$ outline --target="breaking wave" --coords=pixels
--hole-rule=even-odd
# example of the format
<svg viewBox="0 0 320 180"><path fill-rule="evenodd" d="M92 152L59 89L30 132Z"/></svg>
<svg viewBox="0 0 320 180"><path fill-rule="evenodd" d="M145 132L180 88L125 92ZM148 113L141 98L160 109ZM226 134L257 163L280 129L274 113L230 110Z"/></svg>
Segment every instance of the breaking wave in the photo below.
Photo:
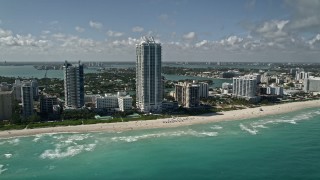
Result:
<svg viewBox="0 0 320 180"><path fill-rule="evenodd" d="M297 115L292 117L286 116L285 116L278 118L272 119L268 118L253 122L246 126L241 123L239 126L240 126L240 129L248 132L254 135L258 133L258 128L268 128L268 125L275 124L287 123L292 124L296 124L300 121L305 120L307 120L315 116L320 114L320 111L311 111L306 113Z"/></svg>
<svg viewBox="0 0 320 180"><path fill-rule="evenodd" d="M253 128L254 129L250 129L250 128L246 126L241 123L240 122L240 126L239 124L241 130L242 130L246 131L253 135L256 135L258 132L259 131Z"/></svg>
<svg viewBox="0 0 320 180"><path fill-rule="evenodd" d="M5 156L4 157L8 159L12 157L12 154L8 153L3 155Z"/></svg>
<svg viewBox="0 0 320 180"><path fill-rule="evenodd" d="M12 145L18 145L20 141L20 139L16 138L17 139L8 140L7 142Z"/></svg>
<svg viewBox="0 0 320 180"><path fill-rule="evenodd" d="M45 159L56 159L60 158L71 157L81 153L82 152L87 151L93 151L98 141L96 140L95 139L94 143L88 144L83 144L83 140L87 139L92 136L89 134L73 134L75 135L70 135L66 136L60 135L53 136L53 138L58 140L60 142L57 144L55 144L55 148L46 150L40 155L40 158Z"/></svg>
<svg viewBox="0 0 320 180"><path fill-rule="evenodd" d="M221 126L215 125L211 127L210 128L210 129L217 130L223 129L223 127Z"/></svg>
<svg viewBox="0 0 320 180"><path fill-rule="evenodd" d="M44 151L40 156L40 158L45 159L55 159L60 158L71 157L76 155L84 151L91 151L95 148L96 144L89 144L85 145L80 145L70 146L65 149L59 146L58 146L54 149L49 149Z"/></svg>
<svg viewBox="0 0 320 180"><path fill-rule="evenodd" d="M133 136L128 136L114 137L110 139L113 141L117 141L134 142L140 140L152 138L167 137L175 137L179 136L188 135L197 137L201 137L212 136L210 137L217 136L218 134L218 132L208 132L204 131L202 132L198 132L190 129L186 131L178 131L162 133L156 133L148 134Z"/></svg>
<svg viewBox="0 0 320 180"><path fill-rule="evenodd" d="M0 164L0 175L7 170L9 169L5 168L4 169L4 165Z"/></svg>

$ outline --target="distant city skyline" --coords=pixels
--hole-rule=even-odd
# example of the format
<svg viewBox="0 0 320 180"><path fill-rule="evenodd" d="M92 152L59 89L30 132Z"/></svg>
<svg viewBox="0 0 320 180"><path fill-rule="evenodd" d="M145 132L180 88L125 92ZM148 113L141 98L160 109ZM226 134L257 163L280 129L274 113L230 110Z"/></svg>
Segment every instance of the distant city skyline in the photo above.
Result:
<svg viewBox="0 0 320 180"><path fill-rule="evenodd" d="M47 0L0 0L0 61L36 61L45 62L70 60L71 61L124 61L135 62L135 44L139 44L141 36L153 36L162 46L162 61L196 61L207 62L211 61L218 62L232 61L261 62L318 62L320 55L320 0L220 0L216 1L206 0L199 1L193 0L137 0L133 1L127 0L110 1L96 0L91 1L77 0L70 0L66 1L60 0L51 1Z"/></svg>

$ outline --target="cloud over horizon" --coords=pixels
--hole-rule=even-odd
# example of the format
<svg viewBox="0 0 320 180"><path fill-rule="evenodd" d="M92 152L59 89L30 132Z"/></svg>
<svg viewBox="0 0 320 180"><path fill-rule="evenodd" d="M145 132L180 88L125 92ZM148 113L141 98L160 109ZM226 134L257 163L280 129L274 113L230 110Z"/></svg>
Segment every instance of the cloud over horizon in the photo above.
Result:
<svg viewBox="0 0 320 180"><path fill-rule="evenodd" d="M135 44L139 43L141 36L154 36L155 40L162 43L163 49L163 61L272 61L276 62L283 61L319 61L320 53L320 1L316 0L301 1L297 0L285 0L281 1L286 14L269 17L246 19L244 24L242 18L234 22L226 18L222 23L218 24L218 20L213 16L197 18L197 14L183 14L181 10L157 12L153 16L149 15L150 21L140 21L132 17L128 23L108 21L93 16L82 22L67 23L61 19L46 21L37 29L31 29L29 25L25 28L15 27L1 16L0 25L0 52L5 59L23 59L40 60L45 59L52 60L68 58L108 61L135 61ZM254 12L259 6L260 1L245 1L242 6L250 12ZM203 26L211 23L211 27L204 30ZM179 16L183 16L186 22L182 22ZM181 2L177 7L186 5ZM190 23L204 23L199 25L195 25ZM198 14L202 12L195 9Z"/></svg>

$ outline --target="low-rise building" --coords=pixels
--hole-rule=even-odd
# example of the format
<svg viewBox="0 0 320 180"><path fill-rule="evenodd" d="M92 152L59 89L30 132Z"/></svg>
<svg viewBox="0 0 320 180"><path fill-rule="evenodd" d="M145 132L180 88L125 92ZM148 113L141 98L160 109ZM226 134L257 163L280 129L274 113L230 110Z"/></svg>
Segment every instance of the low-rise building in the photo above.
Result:
<svg viewBox="0 0 320 180"><path fill-rule="evenodd" d="M96 98L96 108L101 109L111 109L118 108L118 97L114 95L108 94L107 93L104 97L102 96Z"/></svg>
<svg viewBox="0 0 320 180"><path fill-rule="evenodd" d="M173 111L178 109L179 107L179 105L177 101L163 101L162 104L162 110L165 111Z"/></svg>
<svg viewBox="0 0 320 180"><path fill-rule="evenodd" d="M132 101L133 101L132 97L128 96L123 97L122 95L122 97L118 97L118 103L120 112L121 111L125 111L132 110Z"/></svg>
<svg viewBox="0 0 320 180"><path fill-rule="evenodd" d="M128 96L127 97L125 92L118 92L117 95L109 94L105 94L105 96L96 96L95 100L96 98L95 104L97 109L105 109L109 111L124 111L131 110L132 108L132 97Z"/></svg>

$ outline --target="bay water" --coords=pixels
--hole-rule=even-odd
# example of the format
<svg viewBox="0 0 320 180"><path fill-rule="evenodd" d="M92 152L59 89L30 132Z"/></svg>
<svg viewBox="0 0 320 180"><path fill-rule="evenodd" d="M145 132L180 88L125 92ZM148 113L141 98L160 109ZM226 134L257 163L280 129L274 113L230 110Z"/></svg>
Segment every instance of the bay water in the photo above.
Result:
<svg viewBox="0 0 320 180"><path fill-rule="evenodd" d="M115 132L41 134L33 136L4 139L0 139L0 179L130 179L267 179L320 179L320 108L312 108L290 113L257 118L232 121L228 121L173 128Z"/></svg>
<svg viewBox="0 0 320 180"><path fill-rule="evenodd" d="M0 66L0 76L22 78L44 78L46 71L47 70L38 70L33 67L34 66L28 65L24 65L26 66ZM170 75L165 74L163 75L166 79L175 81L188 79L197 80L213 80L213 84L210 85L210 87L214 88L223 86L222 85L222 83L226 82L230 83L233 81L230 79L218 79L202 77L194 76L171 75ZM50 78L54 78L63 79L63 70L48 70L47 73L47 77ZM87 68L83 70L86 73L100 73L96 70L98 69L91 68ZM110 67L113 68L123 68L127 66L118 66L114 65Z"/></svg>

